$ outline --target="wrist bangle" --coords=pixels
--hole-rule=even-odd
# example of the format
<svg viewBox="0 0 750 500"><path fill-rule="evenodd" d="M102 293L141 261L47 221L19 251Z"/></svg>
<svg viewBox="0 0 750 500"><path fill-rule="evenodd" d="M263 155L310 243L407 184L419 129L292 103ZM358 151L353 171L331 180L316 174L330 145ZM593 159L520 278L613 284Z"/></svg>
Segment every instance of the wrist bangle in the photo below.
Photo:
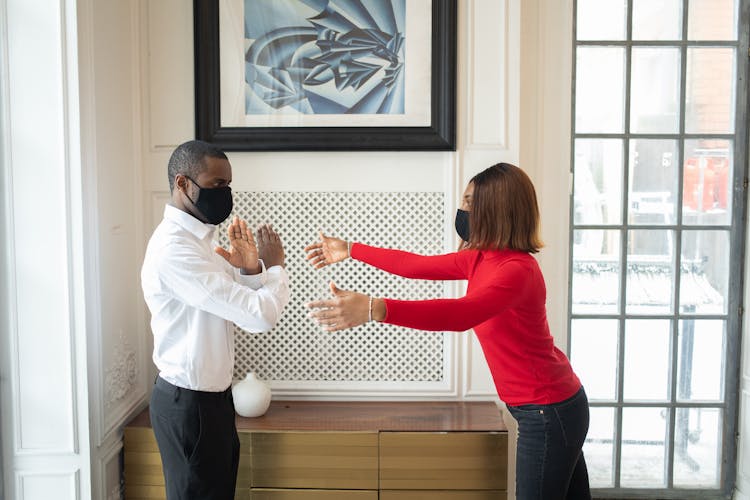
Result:
<svg viewBox="0 0 750 500"><path fill-rule="evenodd" d="M348 257L351 258L351 252L352 242L350 241L347 242Z"/></svg>
<svg viewBox="0 0 750 500"><path fill-rule="evenodd" d="M368 315L368 322L372 322L373 318L372 318L373 298L372 296L369 296Z"/></svg>

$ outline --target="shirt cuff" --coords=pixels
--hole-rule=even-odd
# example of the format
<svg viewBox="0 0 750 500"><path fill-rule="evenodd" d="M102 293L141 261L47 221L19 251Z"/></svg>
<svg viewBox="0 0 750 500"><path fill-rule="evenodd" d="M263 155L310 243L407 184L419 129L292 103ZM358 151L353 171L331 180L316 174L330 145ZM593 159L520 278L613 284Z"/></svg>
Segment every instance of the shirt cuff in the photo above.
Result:
<svg viewBox="0 0 750 500"><path fill-rule="evenodd" d="M257 274L251 275L242 274L238 268L235 272L235 275L240 283L251 288L256 290L262 287L267 282L268 276L267 270L264 263L262 259L258 259L261 266L261 272Z"/></svg>
<svg viewBox="0 0 750 500"><path fill-rule="evenodd" d="M288 274L284 267L280 265L274 265L267 269L268 280L276 279L278 280L282 280L288 283L289 279Z"/></svg>

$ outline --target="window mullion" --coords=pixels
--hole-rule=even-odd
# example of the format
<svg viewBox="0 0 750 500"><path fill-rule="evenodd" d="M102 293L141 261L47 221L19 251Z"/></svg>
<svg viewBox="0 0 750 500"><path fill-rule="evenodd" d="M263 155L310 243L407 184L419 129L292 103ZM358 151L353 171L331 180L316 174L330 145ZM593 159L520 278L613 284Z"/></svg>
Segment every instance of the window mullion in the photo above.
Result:
<svg viewBox="0 0 750 500"><path fill-rule="evenodd" d="M686 99L687 55L688 21L688 0L682 0L682 43L680 47L680 87L679 128L677 150L677 172L678 180L677 193L675 243L674 317L672 326L671 359L671 407L669 412L670 418L668 431L667 488L672 489L674 485L675 445L677 418L677 411L676 404L677 400L679 341L680 322L682 233L682 214L684 182L684 146Z"/></svg>
<svg viewBox="0 0 750 500"><path fill-rule="evenodd" d="M620 298L620 312L619 316L620 334L618 340L618 349L617 400L615 433L616 435L614 451L615 455L614 482L615 488L621 488L622 442L624 387L625 349L627 294L627 285L628 263L627 255L628 241L629 192L630 158L630 142L626 138L623 142L623 169L622 226L620 239L621 279L619 292ZM632 18L633 0L627 0L625 60L624 85L625 96L623 133L630 134L631 69L632 46L630 42L632 38Z"/></svg>

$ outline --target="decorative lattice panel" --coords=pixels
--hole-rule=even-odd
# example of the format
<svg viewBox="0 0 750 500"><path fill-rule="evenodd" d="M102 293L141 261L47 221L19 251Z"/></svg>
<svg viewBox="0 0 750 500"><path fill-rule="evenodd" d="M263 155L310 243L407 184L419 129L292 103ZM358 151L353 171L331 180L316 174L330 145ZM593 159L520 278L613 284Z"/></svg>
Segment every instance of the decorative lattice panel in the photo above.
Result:
<svg viewBox="0 0 750 500"><path fill-rule="evenodd" d="M235 378L242 378L249 371L256 372L260 379L282 381L346 381L437 382L443 379L443 335L438 332L425 332L372 323L342 332L326 333L307 316L308 309L303 305L313 299L330 296L328 284L332 279L340 288L397 299L419 299L443 297L443 282L404 279L351 260L316 271L305 260L304 247L316 239L319 229L330 235L383 247L396 248L423 254L433 254L442 252L444 200L443 193L295 192L234 192L235 212L253 227L268 221L279 232L285 245L287 269L291 279L291 300L277 326L270 333L250 334L236 328L235 335L236 359ZM223 225L219 233L220 244L227 246L228 242Z"/></svg>

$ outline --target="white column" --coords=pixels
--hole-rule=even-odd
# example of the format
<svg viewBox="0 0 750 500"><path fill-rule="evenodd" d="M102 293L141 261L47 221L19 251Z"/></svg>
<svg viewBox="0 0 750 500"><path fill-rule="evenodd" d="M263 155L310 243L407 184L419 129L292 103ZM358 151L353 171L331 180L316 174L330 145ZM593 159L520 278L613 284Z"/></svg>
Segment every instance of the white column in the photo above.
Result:
<svg viewBox="0 0 750 500"><path fill-rule="evenodd" d="M82 213L76 5L75 0L0 0L0 63L2 166L2 212L0 219L3 242L0 362L0 408L2 412L4 485L6 497L13 500L90 498L88 407L86 367L86 341L82 233Z"/></svg>

